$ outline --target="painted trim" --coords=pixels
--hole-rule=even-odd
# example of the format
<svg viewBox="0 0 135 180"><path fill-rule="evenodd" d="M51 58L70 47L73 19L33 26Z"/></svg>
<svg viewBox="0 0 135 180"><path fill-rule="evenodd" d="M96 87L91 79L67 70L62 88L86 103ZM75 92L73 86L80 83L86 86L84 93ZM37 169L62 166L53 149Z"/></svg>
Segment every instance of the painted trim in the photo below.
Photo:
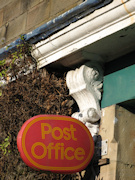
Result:
<svg viewBox="0 0 135 180"><path fill-rule="evenodd" d="M103 92L103 97L101 103L101 107L104 108L111 105L116 104L122 103L131 100L135 100L135 78L134 80L135 74L135 64L130 66L129 66L125 68L112 73L105 76L104 77Z"/></svg>
<svg viewBox="0 0 135 180"><path fill-rule="evenodd" d="M119 31L130 26L131 25L135 24L135 5L134 0L127 1L123 4L122 0L117 0L105 7L104 6L104 10L100 9L101 10L96 11L91 15L87 16L84 18L74 23L55 34L49 37L49 38L38 43L33 47L33 51L32 56L36 59L38 63L38 67L40 68L54 62L67 56L77 52L82 49L98 41ZM89 59L90 57L90 52L89 54ZM127 11L128 8L128 13Z"/></svg>
<svg viewBox="0 0 135 180"><path fill-rule="evenodd" d="M85 0L84 2L61 15L43 25L36 29L24 35L25 40L32 44L34 44L49 37L62 29L79 20L80 19L81 19L98 9L105 6L111 2L113 1L111 0ZM9 50L14 50L16 46L17 45L21 43L21 39L20 38L15 41L0 49L0 60L1 60L6 57ZM8 46L8 51L7 49Z"/></svg>

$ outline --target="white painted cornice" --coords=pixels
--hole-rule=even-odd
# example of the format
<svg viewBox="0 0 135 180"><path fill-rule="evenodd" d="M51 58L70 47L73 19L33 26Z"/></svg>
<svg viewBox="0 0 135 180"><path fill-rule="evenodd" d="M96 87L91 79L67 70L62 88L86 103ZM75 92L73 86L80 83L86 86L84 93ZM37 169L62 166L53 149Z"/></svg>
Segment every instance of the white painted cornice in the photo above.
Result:
<svg viewBox="0 0 135 180"><path fill-rule="evenodd" d="M32 54L35 59L37 60L39 68L49 64L58 60L64 58L69 55L78 51L83 48L90 46L94 43L97 42L106 37L108 37L117 32L134 24L135 24L135 1L133 0L114 0L112 3L98 10L86 17L72 24L66 28L53 35L47 39L40 42L34 45ZM100 48L97 47L97 53ZM130 41L129 39L127 40L132 42L132 37ZM116 51L118 51L117 48ZM110 44L111 46L111 41Z"/></svg>

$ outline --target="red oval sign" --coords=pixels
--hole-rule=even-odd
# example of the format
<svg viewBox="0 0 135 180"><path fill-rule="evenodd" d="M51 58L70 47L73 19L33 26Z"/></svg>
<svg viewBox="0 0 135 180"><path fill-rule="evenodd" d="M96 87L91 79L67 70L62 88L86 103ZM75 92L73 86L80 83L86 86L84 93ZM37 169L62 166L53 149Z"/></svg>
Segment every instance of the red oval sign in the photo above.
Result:
<svg viewBox="0 0 135 180"><path fill-rule="evenodd" d="M51 115L39 115L33 117L24 123L19 133L18 132L17 143L18 149L23 160L27 165L35 169L57 172L62 173L72 173L80 171L84 169L89 163L93 156L94 152L94 144L93 139L89 131L85 125L81 122L73 118L67 116Z"/></svg>

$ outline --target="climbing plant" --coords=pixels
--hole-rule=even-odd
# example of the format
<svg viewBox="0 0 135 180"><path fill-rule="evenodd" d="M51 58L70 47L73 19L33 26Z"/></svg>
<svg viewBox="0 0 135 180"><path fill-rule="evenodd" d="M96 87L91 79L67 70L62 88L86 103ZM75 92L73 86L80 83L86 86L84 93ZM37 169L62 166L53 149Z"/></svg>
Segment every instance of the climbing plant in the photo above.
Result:
<svg viewBox="0 0 135 180"><path fill-rule="evenodd" d="M12 151L8 150L8 149L10 145L10 135L8 135L4 140L2 143L1 145L0 143L0 148L2 151L4 156L5 155L6 155Z"/></svg>
<svg viewBox="0 0 135 180"><path fill-rule="evenodd" d="M41 114L52 114L71 115L75 110L76 106L72 98L68 95L68 91L65 80L65 74L58 72L54 72L47 67L44 69L37 70L35 62L30 53L32 47L26 42L22 36L22 43L15 48L17 49L13 52L10 52L7 58L1 61L0 67L1 79L7 83L1 85L2 92L0 98L0 180L11 180L13 179L20 180L24 179L31 180L45 179L50 180L74 180L80 177L76 174L69 175L57 174L41 171L36 171L28 167L22 160L18 151L16 141L17 135L23 123L30 118L36 115Z"/></svg>
<svg viewBox="0 0 135 180"><path fill-rule="evenodd" d="M9 50L8 55L6 58L0 61L0 75L1 79L13 78L17 79L16 78L25 72L29 70L30 70L30 66L33 64L31 54L31 45L25 41L24 37L22 34L20 37L20 44L17 45L13 51ZM7 51L8 49L11 46L7 46Z"/></svg>

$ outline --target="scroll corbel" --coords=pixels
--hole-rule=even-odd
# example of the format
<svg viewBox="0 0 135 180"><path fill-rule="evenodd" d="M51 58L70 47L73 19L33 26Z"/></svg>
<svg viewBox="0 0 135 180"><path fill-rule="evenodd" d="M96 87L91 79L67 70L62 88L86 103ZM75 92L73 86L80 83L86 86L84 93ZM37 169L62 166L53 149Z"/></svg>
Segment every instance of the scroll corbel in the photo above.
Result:
<svg viewBox="0 0 135 180"><path fill-rule="evenodd" d="M77 103L79 108L79 112L76 112L71 116L79 120L85 124L88 128L94 140L95 140L99 130L99 124L98 122L101 116L100 105L101 96L101 92L103 76L103 71L101 66L97 63L88 62L87 64L83 65L75 70L72 70L67 73L66 79L67 85L69 89L69 94L74 98Z"/></svg>

